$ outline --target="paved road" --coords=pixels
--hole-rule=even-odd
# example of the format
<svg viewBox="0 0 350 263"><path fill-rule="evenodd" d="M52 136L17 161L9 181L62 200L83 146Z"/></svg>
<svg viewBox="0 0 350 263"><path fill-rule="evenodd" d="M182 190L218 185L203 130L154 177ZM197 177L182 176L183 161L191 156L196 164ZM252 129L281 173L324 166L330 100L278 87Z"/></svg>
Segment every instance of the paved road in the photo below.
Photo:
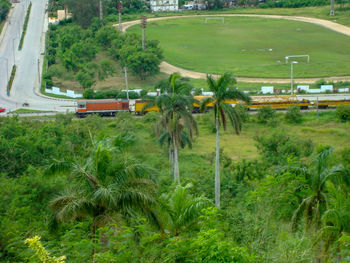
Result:
<svg viewBox="0 0 350 263"><path fill-rule="evenodd" d="M18 108L23 108L22 103L27 102L32 109L47 110L64 112L68 110L70 111L74 110L74 101L53 99L40 95L38 91L39 87L39 75L38 70L41 68L43 56L39 55L44 51L44 43L45 35L42 33L47 30L47 11L46 13L47 0L32 0L32 8L22 51L18 51L17 49L22 30L24 19L29 2L29 0L22 0L22 2L14 5L9 17L8 22L3 31L0 41L0 106L4 107L8 110L14 110ZM10 96L6 96L7 75L11 75L11 70L14 63L14 57L17 68L16 76L14 80Z"/></svg>

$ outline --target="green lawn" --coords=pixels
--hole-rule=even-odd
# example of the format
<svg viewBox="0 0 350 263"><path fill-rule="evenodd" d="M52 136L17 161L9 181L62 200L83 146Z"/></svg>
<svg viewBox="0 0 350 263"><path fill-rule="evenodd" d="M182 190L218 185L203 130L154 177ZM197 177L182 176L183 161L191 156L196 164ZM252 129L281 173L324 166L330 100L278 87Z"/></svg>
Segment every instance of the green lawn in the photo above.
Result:
<svg viewBox="0 0 350 263"><path fill-rule="evenodd" d="M319 113L319 121L316 120L316 112L303 113L304 122L300 124L288 124L284 122L284 114L279 114L280 124L275 128L253 122L244 123L241 135L236 135L230 126L226 132L221 131L220 144L226 154L233 159L250 159L258 156L258 152L256 148L256 142L253 138L257 135L269 135L278 130L284 131L290 135L305 139L309 138L314 142L316 146L321 145L332 145L337 151L350 146L349 138L350 134L350 123L341 123L336 120L334 112L328 111L324 111ZM211 112L196 118L199 123L200 136L197 137L192 149L187 149L181 150L181 154L191 154L206 155L215 153L215 134L213 131L214 126L213 113ZM256 118L252 114L251 119Z"/></svg>
<svg viewBox="0 0 350 263"><path fill-rule="evenodd" d="M225 23L213 20L206 24L203 18L189 18L150 22L147 28L147 39L159 39L161 46L164 50L165 60L177 66L192 70L208 73L222 73L226 71L232 71L236 76L257 77L290 77L290 65L285 63L284 57L288 55L309 54L311 60L309 64L303 59L296 59L300 63L294 66L294 77L314 77L341 76L350 74L350 38L322 27L308 23L275 19L236 17L225 17ZM128 30L140 33L140 26L134 26Z"/></svg>

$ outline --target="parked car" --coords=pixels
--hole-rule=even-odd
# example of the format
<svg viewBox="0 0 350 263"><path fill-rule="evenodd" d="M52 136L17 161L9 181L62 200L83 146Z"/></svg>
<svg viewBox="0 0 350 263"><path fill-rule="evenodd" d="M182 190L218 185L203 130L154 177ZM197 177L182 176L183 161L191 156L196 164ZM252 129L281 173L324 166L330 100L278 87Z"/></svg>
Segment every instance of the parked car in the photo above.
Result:
<svg viewBox="0 0 350 263"><path fill-rule="evenodd" d="M0 107L0 113L3 112L5 112L5 108Z"/></svg>

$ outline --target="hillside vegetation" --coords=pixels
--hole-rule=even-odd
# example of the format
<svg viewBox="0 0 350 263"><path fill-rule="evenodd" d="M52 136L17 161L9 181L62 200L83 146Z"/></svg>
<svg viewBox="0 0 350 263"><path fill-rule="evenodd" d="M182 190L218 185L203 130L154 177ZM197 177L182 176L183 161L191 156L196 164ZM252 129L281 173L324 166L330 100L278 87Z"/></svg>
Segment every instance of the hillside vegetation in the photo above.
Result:
<svg viewBox="0 0 350 263"><path fill-rule="evenodd" d="M72 120L70 115L59 115L38 120L27 118L0 118L0 135L1 180L0 262L37 262L41 244L52 254L46 258L65 256L64 262L90 262L92 254L95 262L303 262L311 262L318 258L325 262L334 262L337 257L347 263L350 255L348 236L350 221L348 176L350 167L349 123L338 121L336 112L322 112L317 121L315 112L304 115L291 111L286 115L273 114L266 109L253 116L248 116L242 111L240 116L244 121L242 135L233 135L230 130L222 134L221 162L222 176L221 210L213 205L214 192L215 128L211 112L196 117L199 127L199 133L191 148L180 149L180 185L175 184L169 171L168 149L166 144L160 145L154 128L161 115L151 112L142 118L135 118L127 113L119 114L116 118L104 119L94 116L78 121ZM31 249L26 248L25 238L40 236L42 240L34 239L28 240ZM315 181L319 176L323 177L322 182ZM323 196L317 200L318 192Z"/></svg>

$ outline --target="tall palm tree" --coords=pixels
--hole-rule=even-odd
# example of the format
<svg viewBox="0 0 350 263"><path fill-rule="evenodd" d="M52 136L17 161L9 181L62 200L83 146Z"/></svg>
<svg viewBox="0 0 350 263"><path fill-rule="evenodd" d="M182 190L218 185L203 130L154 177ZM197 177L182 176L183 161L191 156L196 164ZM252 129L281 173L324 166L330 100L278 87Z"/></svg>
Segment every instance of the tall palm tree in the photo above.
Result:
<svg viewBox="0 0 350 263"><path fill-rule="evenodd" d="M167 141L172 143L167 144L172 146L169 149L169 157L170 161L173 161L173 167L174 181L178 183L180 180L178 159L179 157L179 146L183 147L187 145L191 146L191 142L193 138L194 133L198 134L198 129L197 124L192 115L193 104L195 101L190 92L191 88L186 82L178 73L174 73L169 78L167 83L163 82L160 86L162 93L160 96L153 98L154 99L141 110L144 111L147 109L156 105L159 108L162 115L157 124L156 130L160 143Z"/></svg>
<svg viewBox="0 0 350 263"><path fill-rule="evenodd" d="M219 77L216 81L211 75L207 75L207 83L210 91L213 92L213 96L203 100L201 106L201 111L205 110L207 104L214 103L214 118L216 126L216 151L215 174L215 204L219 209L220 205L220 172L219 155L220 151L219 138L219 134L220 126L222 125L225 131L227 124L227 117L237 135L241 130L241 121L238 113L235 108L225 103L225 100L232 99L237 99L245 102L250 103L251 98L233 86L237 83L231 73L226 73Z"/></svg>
<svg viewBox="0 0 350 263"><path fill-rule="evenodd" d="M99 142L96 146L89 159L72 163L69 176L70 182L64 192L50 202L50 206L53 212L53 223L57 223L67 221L74 221L78 219L88 218L92 219L91 230L92 239L95 236L97 227L102 226L110 222L114 222L114 215L130 216L136 212L147 216L151 219L155 218L152 208L156 203L156 186L150 178L148 169L142 164L121 154L116 154L116 151L109 143ZM94 262L94 248L92 251L92 262Z"/></svg>

